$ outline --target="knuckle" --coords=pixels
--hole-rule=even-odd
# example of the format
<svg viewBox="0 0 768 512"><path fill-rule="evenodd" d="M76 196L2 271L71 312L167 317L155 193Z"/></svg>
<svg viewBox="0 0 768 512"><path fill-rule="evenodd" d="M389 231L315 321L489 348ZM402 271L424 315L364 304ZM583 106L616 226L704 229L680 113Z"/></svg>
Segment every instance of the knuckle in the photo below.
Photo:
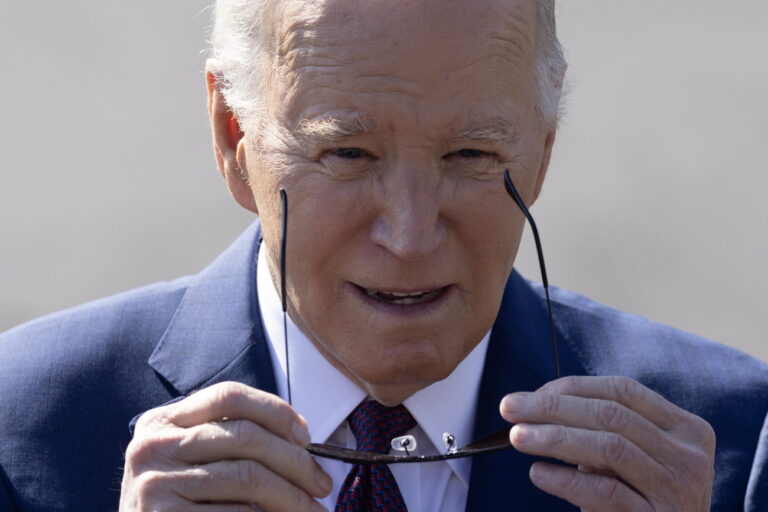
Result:
<svg viewBox="0 0 768 512"><path fill-rule="evenodd" d="M144 413L140 416L136 422L135 428L135 432L137 433L141 432L149 427L149 426L153 421L153 414L154 410L149 410Z"/></svg>
<svg viewBox="0 0 768 512"><path fill-rule="evenodd" d="M159 495L167 488L169 478L165 473L158 471L146 471L136 476L133 480L132 491L136 493L143 498L148 498Z"/></svg>
<svg viewBox="0 0 768 512"><path fill-rule="evenodd" d="M709 479L714 470L714 462L710 454L700 449L694 449L689 450L683 459L685 460L685 469L692 479L696 481L703 481Z"/></svg>
<svg viewBox="0 0 768 512"><path fill-rule="evenodd" d="M662 477L655 483L659 484L661 489L665 489L667 493L670 497L684 495L686 491L690 486L692 482L692 477L690 468L687 469L682 473L674 468L664 466L666 467Z"/></svg>
<svg viewBox="0 0 768 512"><path fill-rule="evenodd" d="M546 385L541 389L551 393L558 392L565 392L574 388L575 388L578 383L578 378L573 376L566 376L551 382Z"/></svg>
<svg viewBox="0 0 768 512"><path fill-rule="evenodd" d="M157 436L140 436L133 439L129 444L126 450L125 458L127 466L134 468L145 466L150 464L158 458L161 451L165 449L167 445L167 441Z"/></svg>
<svg viewBox="0 0 768 512"><path fill-rule="evenodd" d="M292 462L297 468L306 469L312 469L313 459L309 452L303 449L297 447L291 451L293 452L292 458Z"/></svg>
<svg viewBox="0 0 768 512"><path fill-rule="evenodd" d="M598 401L596 407L596 412L599 424L608 430L614 432L621 431L626 427L628 420L627 410L618 403L610 401Z"/></svg>
<svg viewBox="0 0 768 512"><path fill-rule="evenodd" d="M178 455L182 453L190 447L204 444L213 437L208 423L190 428L184 429L178 443L173 448L174 455Z"/></svg>
<svg viewBox="0 0 768 512"><path fill-rule="evenodd" d="M244 399L247 392L247 388L244 384L232 381L227 381L215 385L214 400L219 404L226 408L230 407L234 407L240 404Z"/></svg>
<svg viewBox="0 0 768 512"><path fill-rule="evenodd" d="M538 393L538 399L543 412L547 418L552 418L557 416L559 412L559 398L557 394L551 393Z"/></svg>
<svg viewBox="0 0 768 512"><path fill-rule="evenodd" d="M274 398L272 406L273 410L273 414L277 415L284 423L289 432L292 425L295 420L296 415L293 408L286 402L276 397Z"/></svg>
<svg viewBox="0 0 768 512"><path fill-rule="evenodd" d="M311 512L312 508L312 500L304 493L297 488L293 486L289 494L290 494L291 507L290 510L294 510L300 512Z"/></svg>
<svg viewBox="0 0 768 512"><path fill-rule="evenodd" d="M610 432L606 432L601 435L601 445L604 459L610 466L621 462L625 456L627 448L627 443L622 436Z"/></svg>
<svg viewBox="0 0 768 512"><path fill-rule="evenodd" d="M713 427L705 420L699 417L694 417L697 419L694 423L694 430L700 440L703 447L710 453L714 453L717 441L716 437L716 433Z"/></svg>
<svg viewBox="0 0 768 512"><path fill-rule="evenodd" d="M575 495L581 492L581 489L583 484L581 476L578 472L569 472L565 478L563 482L563 487L567 494L571 495Z"/></svg>
<svg viewBox="0 0 768 512"><path fill-rule="evenodd" d="M235 462L236 479L242 487L256 493L268 486L266 482L266 471L263 465L255 461L243 459Z"/></svg>
<svg viewBox="0 0 768 512"><path fill-rule="evenodd" d="M712 425L702 418L690 412L681 409L680 411L684 416L683 421L678 430L681 440L697 449L703 450L705 454L714 457L717 441L717 435Z"/></svg>
<svg viewBox="0 0 768 512"><path fill-rule="evenodd" d="M620 376L612 378L612 384L617 397L628 403L632 403L641 400L644 395L644 388L636 381L627 377Z"/></svg>
<svg viewBox="0 0 768 512"><path fill-rule="evenodd" d="M230 429L232 441L236 448L244 452L258 451L261 447L261 437L258 432L256 426L252 422L243 420L227 422L229 424L225 430Z"/></svg>
<svg viewBox="0 0 768 512"><path fill-rule="evenodd" d="M167 410L167 406L156 407L143 413L136 422L135 431L137 433L150 429L159 425L164 425L168 423L165 420Z"/></svg>
<svg viewBox="0 0 768 512"><path fill-rule="evenodd" d="M595 480L595 485L594 492L598 500L610 505L611 504L618 505L620 494L620 487L619 483L616 479L607 477L602 477Z"/></svg>
<svg viewBox="0 0 768 512"><path fill-rule="evenodd" d="M274 397L269 404L269 414L274 421L269 428L273 433L291 442L293 438L292 433L293 424L297 421L297 416L294 410L288 403L277 397Z"/></svg>
<svg viewBox="0 0 768 512"><path fill-rule="evenodd" d="M562 446L568 443L569 435L567 429L563 427L559 426L553 426L546 429L545 432L545 438L548 444L555 446Z"/></svg>

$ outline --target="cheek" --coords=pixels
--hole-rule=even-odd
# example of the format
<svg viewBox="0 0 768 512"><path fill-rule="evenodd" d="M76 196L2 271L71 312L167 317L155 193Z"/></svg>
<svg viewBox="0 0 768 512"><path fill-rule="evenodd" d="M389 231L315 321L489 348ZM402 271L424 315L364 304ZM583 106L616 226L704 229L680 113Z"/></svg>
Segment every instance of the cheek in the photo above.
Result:
<svg viewBox="0 0 768 512"><path fill-rule="evenodd" d="M498 183L494 182L479 193L475 194L463 205L459 205L455 218L456 235L460 249L465 252L464 258L472 273L470 281L479 286L502 287L511 271L524 226L524 217L507 193Z"/></svg>
<svg viewBox="0 0 768 512"><path fill-rule="evenodd" d="M288 245L290 281L296 284L292 294L302 311L312 315L319 311L327 311L335 305L333 298L342 292L344 269L354 260L352 255L356 247L365 242L367 225L369 218L364 206L366 202L358 199L359 195L350 184L323 186L308 180L302 180L292 191L289 209Z"/></svg>

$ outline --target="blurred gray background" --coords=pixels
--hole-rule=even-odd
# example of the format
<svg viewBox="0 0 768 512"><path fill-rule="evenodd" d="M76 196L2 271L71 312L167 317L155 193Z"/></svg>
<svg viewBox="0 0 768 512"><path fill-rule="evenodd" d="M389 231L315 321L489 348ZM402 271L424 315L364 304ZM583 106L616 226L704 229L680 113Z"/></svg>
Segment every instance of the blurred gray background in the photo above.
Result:
<svg viewBox="0 0 768 512"><path fill-rule="evenodd" d="M569 79L572 90L543 195L534 210L542 235L552 281L605 303L727 343L768 361L764 321L768 299L767 172L764 153L768 144L768 3L764 0L645 0L560 1L559 27L570 64ZM41 315L136 286L197 272L231 242L253 218L230 199L216 170L210 147L202 73L209 17L207 0L4 1L0 22L0 154L2 161L0 196L0 331ZM527 234L518 265L526 275L538 279L533 246Z"/></svg>

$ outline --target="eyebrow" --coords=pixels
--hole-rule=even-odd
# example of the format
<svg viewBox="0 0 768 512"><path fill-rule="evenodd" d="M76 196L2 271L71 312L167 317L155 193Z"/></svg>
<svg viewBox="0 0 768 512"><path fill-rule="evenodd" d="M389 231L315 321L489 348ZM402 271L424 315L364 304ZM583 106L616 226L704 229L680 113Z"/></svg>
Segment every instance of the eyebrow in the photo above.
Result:
<svg viewBox="0 0 768 512"><path fill-rule="evenodd" d="M323 142L335 142L372 132L375 128L375 124L357 115L346 119L330 116L317 119L302 119L293 132L298 135ZM452 138L457 141L503 142L513 144L517 144L519 140L517 129L508 121L499 119L494 120L469 128L459 133Z"/></svg>
<svg viewBox="0 0 768 512"><path fill-rule="evenodd" d="M497 119L488 123L473 127L463 131L454 137L454 140L461 141L467 141L471 140L493 142L503 142L515 144L519 141L519 136L515 127L507 121L501 119Z"/></svg>
<svg viewBox="0 0 768 512"><path fill-rule="evenodd" d="M348 119L342 119L334 117L326 117L319 119L310 120L306 119L300 121L294 132L295 133L302 136L326 142L336 142L359 135L373 131L372 123L364 121L360 116L356 115Z"/></svg>

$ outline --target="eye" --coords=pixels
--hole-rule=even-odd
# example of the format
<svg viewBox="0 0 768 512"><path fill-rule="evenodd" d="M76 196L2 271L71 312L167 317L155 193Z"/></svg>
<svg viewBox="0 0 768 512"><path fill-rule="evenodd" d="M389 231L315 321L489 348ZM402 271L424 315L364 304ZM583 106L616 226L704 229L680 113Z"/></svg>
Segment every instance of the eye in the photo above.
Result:
<svg viewBox="0 0 768 512"><path fill-rule="evenodd" d="M483 157L492 156L486 152L481 150L465 148L458 151L454 154L462 158L471 159Z"/></svg>
<svg viewBox="0 0 768 512"><path fill-rule="evenodd" d="M319 161L324 172L333 178L345 180L355 179L364 176L372 170L377 162L377 158L371 153L363 149L355 147L339 147L337 148L330 148L324 151Z"/></svg>
<svg viewBox="0 0 768 512"><path fill-rule="evenodd" d="M340 158L347 159L357 159L365 157L366 153L362 149L356 148L339 148L331 151L329 153Z"/></svg>
<svg viewBox="0 0 768 512"><path fill-rule="evenodd" d="M443 158L446 171L456 177L463 177L481 179L495 177L495 171L498 166L499 158L497 153L480 149L470 148L462 148L447 154Z"/></svg>

